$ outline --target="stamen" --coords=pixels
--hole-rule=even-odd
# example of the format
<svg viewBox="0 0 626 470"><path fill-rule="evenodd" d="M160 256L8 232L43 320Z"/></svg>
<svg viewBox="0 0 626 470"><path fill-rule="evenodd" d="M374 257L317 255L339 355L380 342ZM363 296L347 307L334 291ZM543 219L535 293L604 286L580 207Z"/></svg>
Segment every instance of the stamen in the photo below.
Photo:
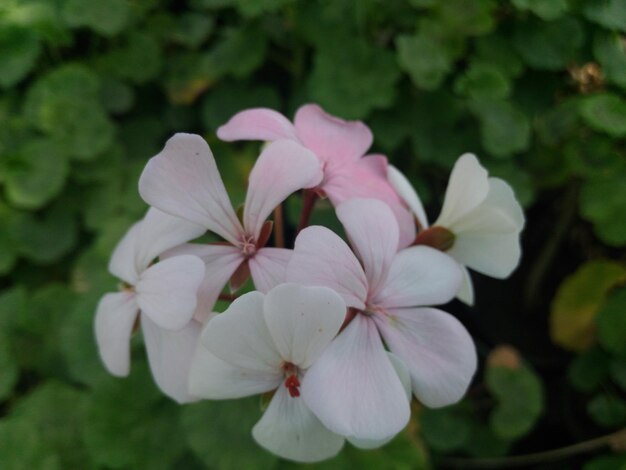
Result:
<svg viewBox="0 0 626 470"><path fill-rule="evenodd" d="M287 378L284 383L286 388L288 389L290 396L294 398L300 396L300 392L299 389L300 383L298 378L296 375L292 375L288 377Z"/></svg>

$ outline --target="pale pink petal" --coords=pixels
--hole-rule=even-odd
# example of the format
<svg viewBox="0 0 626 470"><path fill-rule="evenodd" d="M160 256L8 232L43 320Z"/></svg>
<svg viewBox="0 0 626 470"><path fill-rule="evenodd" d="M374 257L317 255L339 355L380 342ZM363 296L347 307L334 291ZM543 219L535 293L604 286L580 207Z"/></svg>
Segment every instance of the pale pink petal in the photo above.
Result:
<svg viewBox="0 0 626 470"><path fill-rule="evenodd" d="M411 401L412 393L412 387L410 374L406 364L397 356L387 351L387 354L403 386L408 400ZM373 449L381 447L391 441L397 434L393 434L389 436L381 439L366 439L348 438L347 440L356 447L362 449Z"/></svg>
<svg viewBox="0 0 626 470"><path fill-rule="evenodd" d="M466 304L470 306L474 306L474 290L473 285L470 274L467 268L461 265L461 269L463 273L463 282L461 288L457 294L457 298Z"/></svg>
<svg viewBox="0 0 626 470"><path fill-rule="evenodd" d="M400 431L408 422L410 413L409 402L400 379L387 355L373 320L363 315L359 314L331 344L307 372L302 382L301 390L302 396L309 407L325 426L334 432L349 437L372 440L383 439Z"/></svg>
<svg viewBox="0 0 626 470"><path fill-rule="evenodd" d="M352 199L339 205L336 209L337 216L344 227L355 253L362 263L368 281L370 294L377 292L386 280L391 262L398 249L399 236L397 222L391 210L384 202L374 199Z"/></svg>
<svg viewBox="0 0 626 470"><path fill-rule="evenodd" d="M224 313L218 315L209 321L202 334L202 343L214 355L233 366L271 374L280 371L282 360L266 324L263 311L264 295L258 292L250 292L236 299Z"/></svg>
<svg viewBox="0 0 626 470"><path fill-rule="evenodd" d="M388 179L390 183L394 188L398 194L407 204L417 219L423 230L429 227L427 217L422 202L414 188L408 180L398 169L391 165L388 166Z"/></svg>
<svg viewBox="0 0 626 470"><path fill-rule="evenodd" d="M324 161L335 160L355 160L364 155L371 145L373 140L372 132L362 121L346 121L327 114L320 106L313 104L308 104L299 108L295 116L294 122L297 135L304 145L312 150Z"/></svg>
<svg viewBox="0 0 626 470"><path fill-rule="evenodd" d="M273 110L265 108L254 108L239 112L217 130L217 134L220 139L225 141L252 140L272 141L282 139L297 140L294 127L290 121L281 114Z"/></svg>
<svg viewBox="0 0 626 470"><path fill-rule="evenodd" d="M463 154L456 162L451 173L447 188L441 213L438 219L433 225L440 225L449 229L456 220L462 217L482 203L487 196L489 190L488 173L480 164L477 159L473 154Z"/></svg>
<svg viewBox="0 0 626 470"><path fill-rule="evenodd" d="M244 368L230 364L220 359L209 351L199 342L193 359L189 376L189 390L192 395L206 399L234 399L267 392L275 389L281 385L284 379L281 370L265 371Z"/></svg>
<svg viewBox="0 0 626 470"><path fill-rule="evenodd" d="M155 382L161 391L178 403L189 403L199 399L190 394L188 388L188 378L194 353L199 340L199 336L202 326L199 322L192 320L182 330L174 331L161 328L145 314L141 313L141 326L149 364Z"/></svg>
<svg viewBox="0 0 626 470"><path fill-rule="evenodd" d="M417 309L396 309L389 312L389 316L375 316L374 319L391 351L404 361L410 371L414 395L428 407L439 407L449 405L458 402L465 393L476 370L477 360L475 348L471 337L461 323L452 316L442 311L431 308L419 308Z"/></svg>
<svg viewBox="0 0 626 470"><path fill-rule="evenodd" d="M167 250L201 236L206 230L205 228L181 218L172 216L155 208L150 208L140 224L135 255L135 264L137 272L141 273L149 266L152 261Z"/></svg>
<svg viewBox="0 0 626 470"><path fill-rule="evenodd" d="M327 228L319 226L313 226L302 230L296 238L294 251L287 268L287 281L305 285L329 287L341 295L348 306L363 309L367 298L368 288L366 276L359 262L346 243L337 235Z"/></svg>
<svg viewBox="0 0 626 470"><path fill-rule="evenodd" d="M462 272L458 264L449 256L437 250L421 245L404 249L397 254L392 263L386 284L374 300L375 305L385 308L424 306L443 304L453 299L460 289L462 282Z"/></svg>
<svg viewBox="0 0 626 470"><path fill-rule="evenodd" d="M111 257L108 268L110 272L118 278L130 285L134 285L137 281L139 276L135 263L135 258L137 250L137 241L139 236L141 221L131 226L115 248Z"/></svg>
<svg viewBox="0 0 626 470"><path fill-rule="evenodd" d="M264 308L265 319L275 344L283 359L303 369L310 367L337 334L345 318L346 312L346 305L340 296L331 289L324 287L307 287L295 284L287 283L278 286L269 291L265 297Z"/></svg>
<svg viewBox="0 0 626 470"><path fill-rule="evenodd" d="M513 191L510 185L500 178L490 177L489 180L489 191L486 199L484 203L498 208L503 212L509 215L513 220L518 230L522 229L525 223L525 219L523 211L520 204L517 200Z"/></svg>
<svg viewBox="0 0 626 470"><path fill-rule="evenodd" d="M355 198L369 198L381 200L389 206L395 215L400 231L400 238L399 243L400 247L407 247L415 238L416 230L414 217L405 204L399 197L388 181L386 172L381 173L380 169L381 165L380 156L367 156L354 162L336 165L329 161L325 169L325 178L321 186L333 205L337 206L343 202Z"/></svg>
<svg viewBox="0 0 626 470"><path fill-rule="evenodd" d="M294 461L307 463L316 462L330 458L338 454L344 443L344 438L328 430L307 407L301 397L292 398L285 387L279 387L262 417L252 430L252 435L258 444L280 457Z"/></svg>
<svg viewBox="0 0 626 470"><path fill-rule="evenodd" d="M153 265L144 272L136 286L137 302L141 310L162 328L177 330L183 328L192 318L197 305L197 292L205 274L205 267L203 262L197 257L188 254L169 258Z"/></svg>
<svg viewBox="0 0 626 470"><path fill-rule="evenodd" d="M506 234L480 234L464 233L456 237L454 246L446 252L460 263L483 274L500 279L507 278L518 265L521 255L520 241L518 233Z"/></svg>
<svg viewBox="0 0 626 470"><path fill-rule="evenodd" d="M263 293L267 292L278 284L285 282L287 266L293 252L292 250L280 248L262 248L256 252L254 256L249 259L249 265L255 288Z"/></svg>
<svg viewBox="0 0 626 470"><path fill-rule="evenodd" d="M140 177L139 191L143 199L151 205L174 216L183 218L216 233L233 244L237 244L243 231L225 189L209 146L200 135L178 133L168 140L163 150L149 161Z"/></svg>
<svg viewBox="0 0 626 470"><path fill-rule="evenodd" d="M130 369L130 338L137 315L138 309L134 294L130 292L106 293L101 299L98 305L95 317L95 335L100 357L108 371L115 376L127 376Z"/></svg>
<svg viewBox="0 0 626 470"><path fill-rule="evenodd" d="M248 191L244 205L243 222L247 234L252 236L257 240L265 221L272 211L290 195L303 188L315 187L321 182L323 175L319 161L313 153L298 143L288 140L279 140L266 146L254 166L250 174Z"/></svg>

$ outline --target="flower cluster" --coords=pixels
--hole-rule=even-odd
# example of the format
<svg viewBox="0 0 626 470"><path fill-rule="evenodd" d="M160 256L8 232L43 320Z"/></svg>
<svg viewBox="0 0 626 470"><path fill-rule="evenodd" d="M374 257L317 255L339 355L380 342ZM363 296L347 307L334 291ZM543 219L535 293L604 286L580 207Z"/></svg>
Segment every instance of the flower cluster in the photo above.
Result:
<svg viewBox="0 0 626 470"><path fill-rule="evenodd" d="M363 123L344 121L326 114L318 105L305 105L298 110L293 123L270 109L249 109L236 115L217 131L221 140L258 140L267 142L249 175L249 185L241 215L233 208L208 144L198 135L176 134L146 166L138 183L141 196L151 206L144 218L133 226L115 248L109 270L123 282L119 293L105 294L96 310L95 331L101 358L112 375L123 376L129 374L130 338L137 326L141 329L152 374L161 391L182 404L202 399L230 399L263 393L272 398L252 432L257 443L282 457L303 462L321 461L338 453L346 440L363 449L383 445L408 424L412 396L428 407L442 407L462 398L476 369L476 354L470 335L456 318L435 307L456 298L472 304L474 295L467 267L497 278L507 277L520 261L519 235L525 219L510 187L501 179L491 178L473 155L461 155L452 172L440 216L430 227L423 206L408 180L381 155L365 155L372 143L372 133ZM304 197L301 219L292 248L285 248L282 218L269 219L294 192ZM317 199L328 198L347 236L347 241L326 227L307 224ZM223 314L212 311L219 297L233 300ZM220 241L211 243L190 242L209 232ZM255 290L242 293L249 278Z"/></svg>

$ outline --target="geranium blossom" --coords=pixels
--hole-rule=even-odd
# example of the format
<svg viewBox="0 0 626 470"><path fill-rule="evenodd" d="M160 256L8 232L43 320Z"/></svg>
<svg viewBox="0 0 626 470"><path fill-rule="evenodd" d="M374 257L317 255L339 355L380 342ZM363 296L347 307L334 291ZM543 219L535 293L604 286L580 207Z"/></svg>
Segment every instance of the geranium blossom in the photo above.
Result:
<svg viewBox="0 0 626 470"><path fill-rule="evenodd" d="M201 257L207 265L207 275L202 283L199 310L208 313L228 279L238 270L245 272L248 268L257 289L264 292L283 280L285 268L290 255L290 250L265 247L270 232L263 228L267 218L274 208L292 193L302 188L314 187L321 181L322 174L318 160L308 149L289 141L280 141L268 145L260 155L249 177L249 186L243 210L243 223L239 221L226 192L209 146L200 136L191 134L177 134L166 143L163 150L149 161L141 176L139 184L140 193L146 202L163 211L199 225L223 238L228 243L222 244L188 245L176 251L175 254L187 253Z"/></svg>
<svg viewBox="0 0 626 470"><path fill-rule="evenodd" d="M457 160L452 171L446 192L441 213L428 233L428 221L419 197L408 181L397 169L390 167L389 173L390 181L412 209L424 231L417 235L417 243L424 243L426 238L431 238L438 228L442 228L449 232L448 238L451 245L446 252L463 266L464 276L464 283L458 295L465 303L473 304L474 295L470 277L465 266L492 277L499 278L507 278L518 265L521 253L519 236L524 224L523 212L510 186L500 178L490 177L473 154L464 154ZM447 237L444 231L437 236Z"/></svg>
<svg viewBox="0 0 626 470"><path fill-rule="evenodd" d="M141 312L141 324L151 369L156 382L165 393L179 402L185 402L194 399L187 393L186 378L195 346L194 339L200 330L192 318L196 305L196 293L205 273L204 263L197 257L189 255L171 257L151 265L152 261L163 252L177 245L200 236L205 230L201 227L168 215L155 209L150 209L144 219L132 226L117 246L112 256L109 267L109 271L125 283L120 292L105 294L98 305L95 320L95 333L100 355L109 372L117 376L127 376L130 369L130 338L139 312Z"/></svg>
<svg viewBox="0 0 626 470"><path fill-rule="evenodd" d="M249 109L236 114L229 122L218 129L218 136L224 141L249 140L275 141L285 139L299 143L312 151L319 159L323 167L324 177L317 188L336 206L352 198L374 198L386 202L393 210L400 228L400 245L405 246L414 240L415 228L412 216L402 201L387 181L387 158L381 155L365 155L372 143L373 137L369 128L360 121L345 121L327 114L318 105L308 104L299 108L292 123L278 112L263 108Z"/></svg>
<svg viewBox="0 0 626 470"><path fill-rule="evenodd" d="M422 245L398 251L398 226L390 209L381 201L366 199L354 199L339 205L337 212L357 256L350 249L336 234L324 227L314 226L304 230L297 236L294 252L287 269L287 279L291 282L332 288L340 294L351 309L349 323L309 370L303 381L303 396L311 409L325 426L339 434L359 439L384 440L401 430L408 422L410 411L408 401L399 378L384 348L383 338L389 348L406 366L410 375L414 394L425 404L432 407L444 406L458 401L467 389L476 367L476 356L471 337L455 318L437 309L424 307L444 303L453 298L461 285L462 275L457 263L437 250Z"/></svg>
<svg viewBox="0 0 626 470"><path fill-rule="evenodd" d="M190 376L190 387L192 394L211 399L227 399L274 391L274 395L261 419L253 428L253 435L259 444L282 457L304 462L323 460L337 454L343 445L344 438L326 429L310 410L301 396L306 386L302 383L308 369L317 359L337 333L345 317L346 307L341 297L331 290L323 287L305 287L292 284L280 284L265 295L259 292L248 293L235 300L225 312L210 319L202 335L202 345L198 349Z"/></svg>

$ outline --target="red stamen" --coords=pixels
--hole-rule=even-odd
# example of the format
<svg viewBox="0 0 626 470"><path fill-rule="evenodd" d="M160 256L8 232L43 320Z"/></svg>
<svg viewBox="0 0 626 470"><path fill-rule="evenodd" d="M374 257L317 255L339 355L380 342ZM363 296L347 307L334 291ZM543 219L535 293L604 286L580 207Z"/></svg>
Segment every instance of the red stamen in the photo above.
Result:
<svg viewBox="0 0 626 470"><path fill-rule="evenodd" d="M285 386L288 390L291 397L299 397L300 393L299 389L300 383L298 377L295 375L290 375L285 381Z"/></svg>

